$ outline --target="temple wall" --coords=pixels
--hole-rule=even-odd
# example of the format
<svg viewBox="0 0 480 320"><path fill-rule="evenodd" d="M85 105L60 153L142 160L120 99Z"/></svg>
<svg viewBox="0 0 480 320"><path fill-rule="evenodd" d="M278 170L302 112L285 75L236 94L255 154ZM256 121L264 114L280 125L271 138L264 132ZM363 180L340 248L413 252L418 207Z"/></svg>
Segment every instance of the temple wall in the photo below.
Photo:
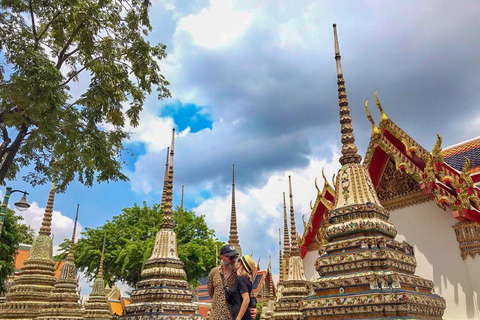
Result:
<svg viewBox="0 0 480 320"><path fill-rule="evenodd" d="M433 281L435 285L435 291L446 300L447 307L444 314L444 318L453 320L470 319L480 320L480 313L479 309L480 301L480 255L473 259L469 256L466 260L462 260L453 227L458 221L451 217L450 211L444 211L437 207L435 202L431 201L415 206L390 211L391 216L389 221L395 225L398 232L396 240L401 242L405 240L414 247L418 266L415 274Z"/></svg>
<svg viewBox="0 0 480 320"><path fill-rule="evenodd" d="M318 257L318 250L314 250L312 251L308 251L304 258L303 259L304 266L306 279L309 281L311 281L314 279L319 277L317 271L316 271L314 266L315 262Z"/></svg>

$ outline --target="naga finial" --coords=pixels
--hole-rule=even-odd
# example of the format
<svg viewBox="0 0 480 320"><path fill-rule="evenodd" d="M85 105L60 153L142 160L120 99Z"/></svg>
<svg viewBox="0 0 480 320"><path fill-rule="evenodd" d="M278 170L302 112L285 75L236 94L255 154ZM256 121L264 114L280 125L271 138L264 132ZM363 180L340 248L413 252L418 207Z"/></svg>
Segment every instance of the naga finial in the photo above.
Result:
<svg viewBox="0 0 480 320"><path fill-rule="evenodd" d="M324 180L324 188L326 187L330 187L330 185L324 173L324 168L322 168L322 176Z"/></svg>
<svg viewBox="0 0 480 320"><path fill-rule="evenodd" d="M466 186L469 187L473 186L473 180L471 177L470 167L471 163L469 159L470 158L464 157L465 159L465 163L460 175Z"/></svg>
<svg viewBox="0 0 480 320"><path fill-rule="evenodd" d="M380 124L382 124L389 119L385 113L379 101L378 96L377 89L375 92L375 96L376 104L381 114Z"/></svg>
<svg viewBox="0 0 480 320"><path fill-rule="evenodd" d="M317 194L321 194L321 192L317 184L317 178L315 178L315 187L317 191Z"/></svg>
<svg viewBox="0 0 480 320"><path fill-rule="evenodd" d="M441 144L442 144L442 138L438 133L437 135L437 139L434 147L432 151L432 154L435 160L435 162L440 163L444 161Z"/></svg>
<svg viewBox="0 0 480 320"><path fill-rule="evenodd" d="M365 105L366 112L368 120L371 122L372 126L372 130L371 135L373 139L377 139L381 136L380 132L373 119L368 108L368 100L367 98Z"/></svg>

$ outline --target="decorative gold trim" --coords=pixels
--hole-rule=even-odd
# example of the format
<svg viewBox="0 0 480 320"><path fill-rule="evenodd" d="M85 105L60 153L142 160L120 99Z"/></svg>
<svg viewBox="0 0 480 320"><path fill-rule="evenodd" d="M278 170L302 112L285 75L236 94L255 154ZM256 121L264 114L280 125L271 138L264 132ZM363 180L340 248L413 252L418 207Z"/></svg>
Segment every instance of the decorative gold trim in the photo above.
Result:
<svg viewBox="0 0 480 320"><path fill-rule="evenodd" d="M457 240L459 243L459 247L461 251L462 260L466 260L468 256L471 256L473 260L477 254L480 255L480 224L472 221L466 221L464 222L460 222L454 225L453 227L455 231Z"/></svg>

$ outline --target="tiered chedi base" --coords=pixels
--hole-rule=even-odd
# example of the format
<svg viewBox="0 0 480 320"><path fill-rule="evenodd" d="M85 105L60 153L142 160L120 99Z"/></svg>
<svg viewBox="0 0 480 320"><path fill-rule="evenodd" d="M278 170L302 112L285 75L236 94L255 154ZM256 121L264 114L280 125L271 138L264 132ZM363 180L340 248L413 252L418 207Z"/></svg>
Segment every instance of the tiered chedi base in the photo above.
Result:
<svg viewBox="0 0 480 320"><path fill-rule="evenodd" d="M330 212L330 225L325 233L330 242L320 253L315 265L321 279L315 280L316 296L304 300L302 307L307 319L372 319L383 318L406 319L441 319L445 308L445 300L434 293L433 282L414 275L416 263L412 247L405 242L401 243L394 240L396 233L394 226L387 221L389 214L384 208L376 204L368 202L335 209Z"/></svg>
<svg viewBox="0 0 480 320"><path fill-rule="evenodd" d="M303 262L300 256L291 256L289 260L289 270L288 279L283 282L282 295L275 304L274 312L270 319L281 320L287 319L292 320L297 320L304 319L304 315L301 310L301 301L308 296L308 291L306 286L307 282L305 276Z"/></svg>
<svg viewBox="0 0 480 320"><path fill-rule="evenodd" d="M94 282L92 290L86 303L85 304L85 312L84 317L85 319L100 320L106 320L111 319L109 310L108 303L105 293L105 284L103 278L97 276Z"/></svg>
<svg viewBox="0 0 480 320"><path fill-rule="evenodd" d="M177 244L176 235L172 229L166 228L160 230L156 237L154 249L150 258L146 263L141 275L143 279L137 283L137 289L133 290L131 296L132 302L125 308L125 312L121 319L129 320L148 319L166 319L170 320L185 319L204 319L198 312L198 306L192 302L193 295L186 279L186 274L183 268L185 264L177 257Z"/></svg>
<svg viewBox="0 0 480 320"><path fill-rule="evenodd" d="M6 302L0 305L0 319L21 319L30 320L39 316L40 310L49 305L50 301L49 299L56 280L54 279L55 264L52 258L52 240L48 234L39 234L34 240L29 254L22 267L18 276L14 278L13 283L6 295Z"/></svg>
<svg viewBox="0 0 480 320"><path fill-rule="evenodd" d="M72 320L83 320L83 315L84 313L79 302L80 297L77 291L76 276L76 268L74 262L67 260L62 267L60 277L55 283L53 291L50 296L50 302L40 313L37 319L48 320L55 320L59 319Z"/></svg>

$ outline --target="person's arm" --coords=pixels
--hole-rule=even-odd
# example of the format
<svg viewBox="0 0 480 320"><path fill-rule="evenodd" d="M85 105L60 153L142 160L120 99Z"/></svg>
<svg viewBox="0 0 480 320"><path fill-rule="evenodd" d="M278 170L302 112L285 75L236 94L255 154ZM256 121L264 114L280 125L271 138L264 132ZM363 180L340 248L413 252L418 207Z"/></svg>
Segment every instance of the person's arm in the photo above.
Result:
<svg viewBox="0 0 480 320"><path fill-rule="evenodd" d="M250 297L248 292L245 292L241 294L242 298L242 303L238 314L235 320L241 320L243 317L249 305L250 301Z"/></svg>
<svg viewBox="0 0 480 320"><path fill-rule="evenodd" d="M208 293L211 299L213 299L214 290L213 283L213 269L209 274L207 278L207 287Z"/></svg>

